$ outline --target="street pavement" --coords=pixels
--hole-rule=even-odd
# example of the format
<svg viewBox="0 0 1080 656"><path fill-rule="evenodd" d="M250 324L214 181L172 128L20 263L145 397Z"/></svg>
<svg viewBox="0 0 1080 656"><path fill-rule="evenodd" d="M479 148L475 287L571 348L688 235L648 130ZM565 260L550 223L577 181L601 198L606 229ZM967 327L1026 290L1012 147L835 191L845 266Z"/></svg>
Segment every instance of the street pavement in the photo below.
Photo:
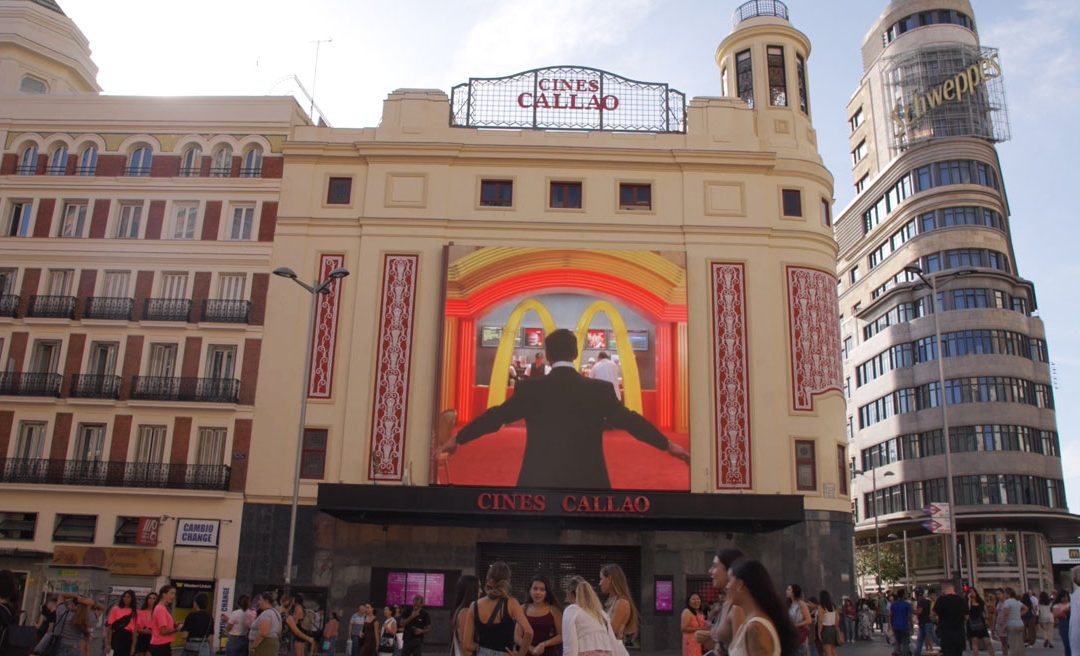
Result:
<svg viewBox="0 0 1080 656"><path fill-rule="evenodd" d="M881 634L875 634L873 640L848 643L837 649L837 656L891 656L892 649ZM1026 656L1059 656L1065 653L1060 640L1055 640L1053 648L1043 648L1040 643L1033 647L1026 648ZM648 656L681 656L681 650L665 650ZM995 643L994 656L1004 656L999 644ZM924 652L923 656L939 656L939 652ZM984 650L980 650L980 656L988 656ZM973 652L969 651L964 652L966 656L972 656ZM914 655L914 642L913 640L911 654ZM646 656L643 651L640 656Z"/></svg>

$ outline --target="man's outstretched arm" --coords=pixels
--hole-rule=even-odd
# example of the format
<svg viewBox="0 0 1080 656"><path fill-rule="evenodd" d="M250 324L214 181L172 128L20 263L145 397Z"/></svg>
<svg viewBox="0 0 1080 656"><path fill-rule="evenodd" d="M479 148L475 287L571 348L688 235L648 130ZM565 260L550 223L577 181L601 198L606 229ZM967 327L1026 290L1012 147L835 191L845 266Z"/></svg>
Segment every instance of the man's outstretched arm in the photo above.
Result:
<svg viewBox="0 0 1080 656"><path fill-rule="evenodd" d="M499 430L503 425L522 419L525 413L525 407L523 391L526 387L523 385L516 388L514 394L502 404L490 408L463 427L458 431L457 435L442 446L438 452L442 453L454 453L459 445L463 444Z"/></svg>
<svg viewBox="0 0 1080 656"><path fill-rule="evenodd" d="M689 453L682 447L676 443L671 441L657 428L641 415L627 408L619 402L612 389L606 404L609 408L608 419L613 426L625 430L631 434L634 438L658 449L666 451L672 455L688 463L690 459Z"/></svg>

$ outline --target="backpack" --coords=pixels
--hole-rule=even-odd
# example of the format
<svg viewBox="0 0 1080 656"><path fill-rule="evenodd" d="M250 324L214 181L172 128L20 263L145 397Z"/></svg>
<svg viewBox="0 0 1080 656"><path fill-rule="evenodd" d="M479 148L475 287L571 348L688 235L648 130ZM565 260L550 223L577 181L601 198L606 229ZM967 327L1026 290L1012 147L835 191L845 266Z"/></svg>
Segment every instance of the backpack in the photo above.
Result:
<svg viewBox="0 0 1080 656"><path fill-rule="evenodd" d="M314 609L305 608L304 612L304 616L301 622L301 628L310 635L317 635L322 628L318 615Z"/></svg>

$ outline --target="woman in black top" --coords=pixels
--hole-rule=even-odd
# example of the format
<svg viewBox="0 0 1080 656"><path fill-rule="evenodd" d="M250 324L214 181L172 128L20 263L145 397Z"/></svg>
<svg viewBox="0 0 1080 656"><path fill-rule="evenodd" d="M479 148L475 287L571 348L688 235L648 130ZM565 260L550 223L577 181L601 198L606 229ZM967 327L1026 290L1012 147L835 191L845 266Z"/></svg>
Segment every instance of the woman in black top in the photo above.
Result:
<svg viewBox="0 0 1080 656"><path fill-rule="evenodd" d="M213 616L205 609L209 604L209 599L205 593L199 593L194 600L194 609L185 619L180 631L187 633L187 640L183 650L185 656L208 656L211 652L209 643L213 630Z"/></svg>
<svg viewBox="0 0 1080 656"><path fill-rule="evenodd" d="M471 605L469 609L462 644L467 649L474 644L480 645L475 656L504 656L508 654L524 656L532 642L533 630L520 603L511 596L510 581L510 568L505 562L497 561L489 567L484 586L485 595ZM519 627L522 643L515 644L515 627Z"/></svg>

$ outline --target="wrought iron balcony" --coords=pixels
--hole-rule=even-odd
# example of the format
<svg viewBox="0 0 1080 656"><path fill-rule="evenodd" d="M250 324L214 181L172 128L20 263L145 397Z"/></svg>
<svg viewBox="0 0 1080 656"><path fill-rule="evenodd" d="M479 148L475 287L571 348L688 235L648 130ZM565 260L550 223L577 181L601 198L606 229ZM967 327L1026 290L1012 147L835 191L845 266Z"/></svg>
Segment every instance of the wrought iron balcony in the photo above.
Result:
<svg viewBox="0 0 1080 656"><path fill-rule="evenodd" d="M231 164L226 166L212 166L209 171L209 175L212 177L230 177L232 168Z"/></svg>
<svg viewBox="0 0 1080 656"><path fill-rule="evenodd" d="M244 300L210 299L204 299L202 313L202 321L228 323L249 323L250 301Z"/></svg>
<svg viewBox="0 0 1080 656"><path fill-rule="evenodd" d="M146 177L150 175L151 170L151 166L129 166L125 168L124 174L127 176L138 177Z"/></svg>
<svg viewBox="0 0 1080 656"><path fill-rule="evenodd" d="M30 459L5 459L0 470L0 483L16 483L151 488L187 489L228 491L230 478L230 467L226 465L197 465L158 463L138 463L115 461Z"/></svg>
<svg viewBox="0 0 1080 656"><path fill-rule="evenodd" d="M55 373L20 373L9 372L0 374L0 394L12 396L50 396L57 397L60 393L62 378L61 374Z"/></svg>
<svg viewBox="0 0 1080 656"><path fill-rule="evenodd" d="M40 295L42 296L31 296L27 316L43 318L62 318L73 319L76 305L76 297L70 296Z"/></svg>
<svg viewBox="0 0 1080 656"><path fill-rule="evenodd" d="M135 376L131 398L143 400L189 401L228 403L237 403L239 398L240 380L227 378L162 377L149 376Z"/></svg>
<svg viewBox="0 0 1080 656"><path fill-rule="evenodd" d="M130 321L134 304L134 299L122 297L88 297L84 318L89 319L104 319Z"/></svg>
<svg viewBox="0 0 1080 656"><path fill-rule="evenodd" d="M66 165L49 165L46 170L46 174L52 176L61 176L66 175Z"/></svg>
<svg viewBox="0 0 1080 656"><path fill-rule="evenodd" d="M0 316L9 317L16 317L20 301L20 296L12 294L4 294L0 296Z"/></svg>
<svg viewBox="0 0 1080 656"><path fill-rule="evenodd" d="M179 177L199 177L201 172L201 166L192 166L190 167L182 167L179 172Z"/></svg>
<svg viewBox="0 0 1080 656"><path fill-rule="evenodd" d="M737 26L742 21L757 17L775 17L789 20L788 9L784 2L777 0L750 0L741 5L735 10L732 20L733 26Z"/></svg>
<svg viewBox="0 0 1080 656"><path fill-rule="evenodd" d="M16 173L19 175L36 175L37 165L35 164L31 164L27 165L21 164L16 167Z"/></svg>
<svg viewBox="0 0 1080 656"><path fill-rule="evenodd" d="M121 382L121 376L111 375L73 374L69 396L77 398L118 399Z"/></svg>
<svg viewBox="0 0 1080 656"><path fill-rule="evenodd" d="M262 172L262 168L260 165L259 167L243 168L240 169L240 177L251 178L261 177Z"/></svg>
<svg viewBox="0 0 1080 656"><path fill-rule="evenodd" d="M191 299L148 298L145 302L143 316L143 320L160 321L175 321L188 322L190 314Z"/></svg>

